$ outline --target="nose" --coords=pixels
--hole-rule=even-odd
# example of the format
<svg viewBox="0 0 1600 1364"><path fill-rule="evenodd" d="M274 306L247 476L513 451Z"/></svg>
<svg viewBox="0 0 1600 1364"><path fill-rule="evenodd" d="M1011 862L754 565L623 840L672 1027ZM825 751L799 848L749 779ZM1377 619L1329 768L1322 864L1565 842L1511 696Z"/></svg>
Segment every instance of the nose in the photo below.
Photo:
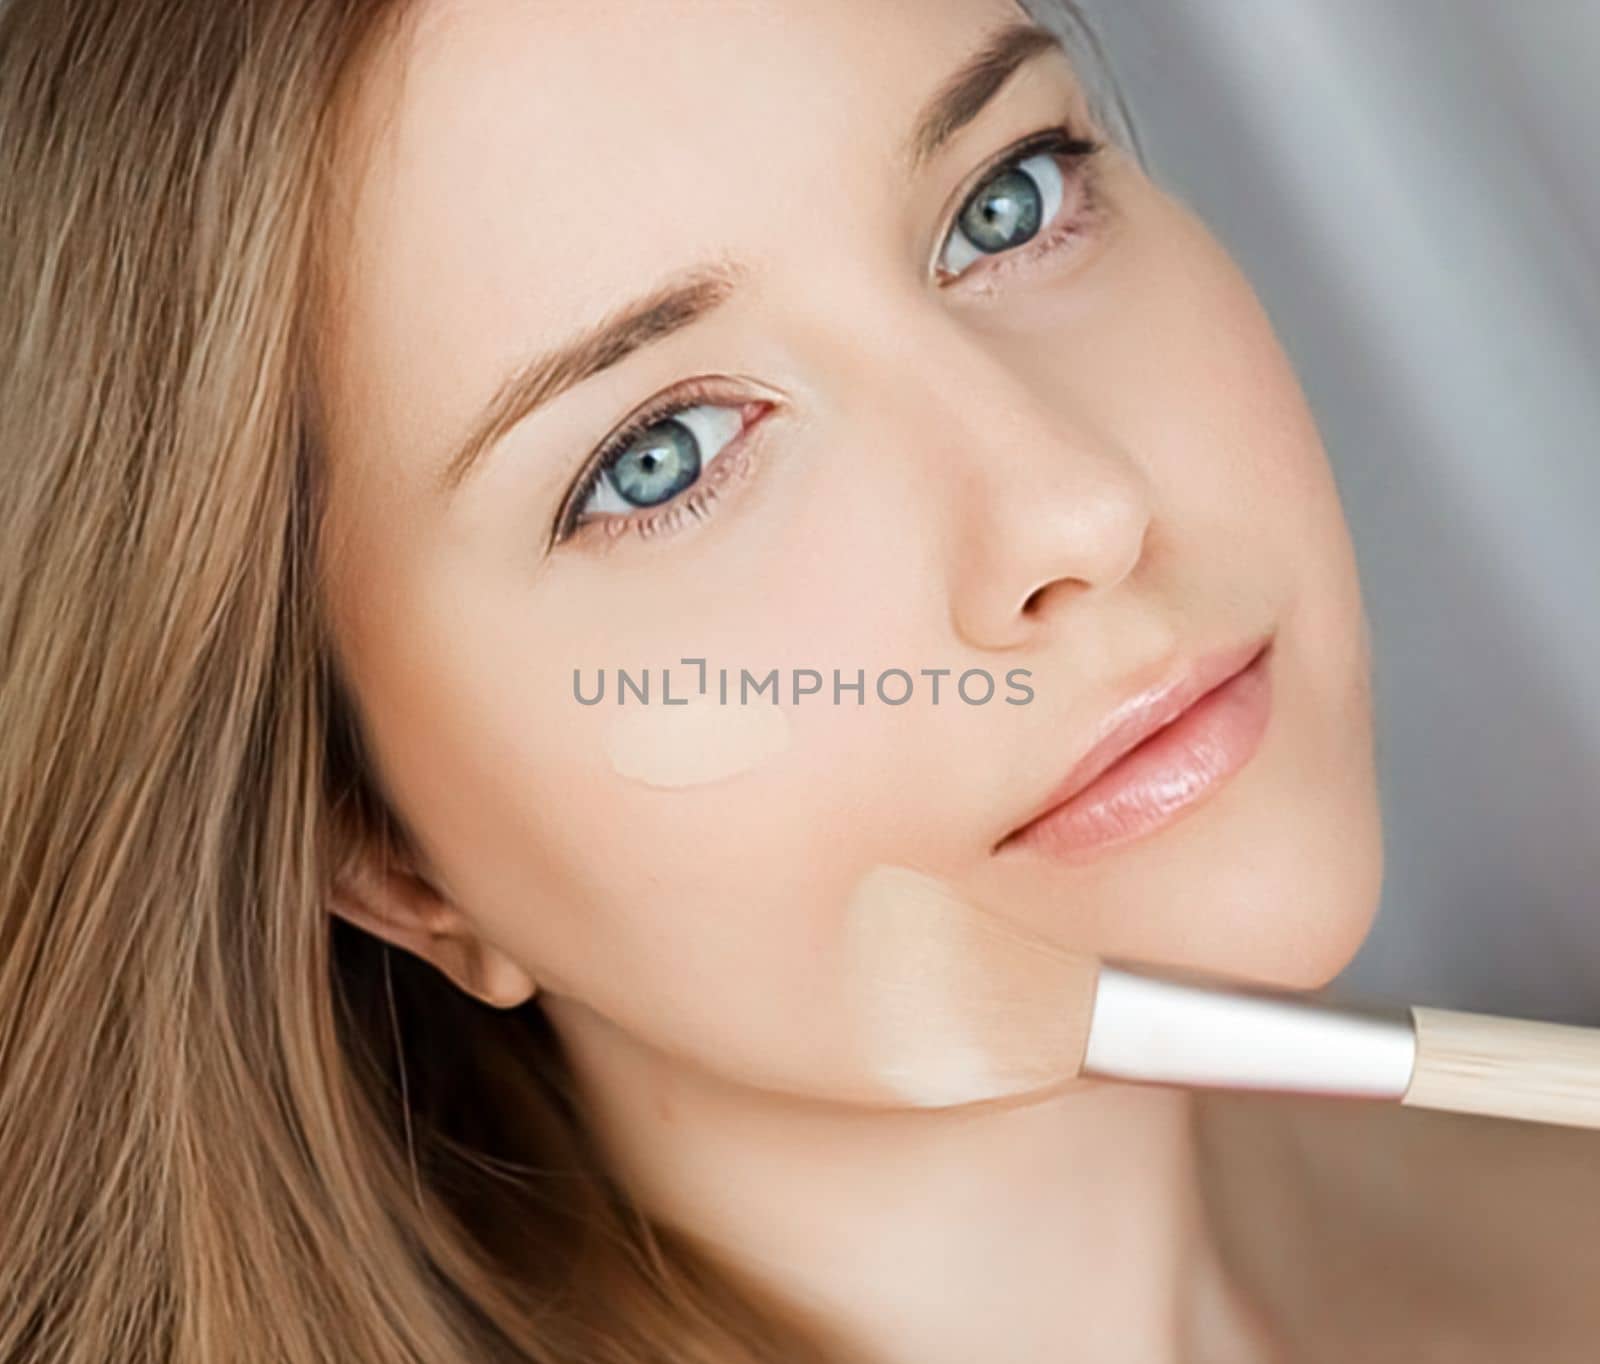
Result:
<svg viewBox="0 0 1600 1364"><path fill-rule="evenodd" d="M1108 593L1132 573L1143 556L1152 514L1153 494L1145 468L1096 423L1089 403L1066 385L1041 376L1035 366L1022 373L1002 359L967 347L957 396L933 405L930 429L941 432L942 466L952 471L944 506L949 516L948 587L952 627L962 640L978 648L1003 649L1023 644L1056 613L1071 611L1075 602L1089 593Z"/></svg>

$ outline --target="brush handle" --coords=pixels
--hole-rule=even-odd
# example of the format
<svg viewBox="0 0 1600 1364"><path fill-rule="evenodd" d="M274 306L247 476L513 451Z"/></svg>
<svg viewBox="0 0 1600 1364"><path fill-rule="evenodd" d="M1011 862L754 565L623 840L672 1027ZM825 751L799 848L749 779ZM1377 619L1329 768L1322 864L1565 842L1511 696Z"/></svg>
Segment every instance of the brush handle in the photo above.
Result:
<svg viewBox="0 0 1600 1364"><path fill-rule="evenodd" d="M1404 1105L1600 1129L1600 1029L1414 1006L1410 1010L1416 1037L1416 1056L1411 1081L1400 1101Z"/></svg>

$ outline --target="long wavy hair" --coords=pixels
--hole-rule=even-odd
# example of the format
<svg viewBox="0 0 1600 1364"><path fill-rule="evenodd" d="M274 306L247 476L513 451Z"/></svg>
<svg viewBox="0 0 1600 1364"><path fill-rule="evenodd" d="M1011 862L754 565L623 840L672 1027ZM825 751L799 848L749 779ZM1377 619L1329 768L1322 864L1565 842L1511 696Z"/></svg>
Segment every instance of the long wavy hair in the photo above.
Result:
<svg viewBox="0 0 1600 1364"><path fill-rule="evenodd" d="M357 837L407 856L414 845L371 775L353 705L333 666L315 584L322 477L316 375L330 153L362 69L409 8L402 0L0 0L0 1361L33 1364L328 1364L802 1363L840 1358L839 1343L631 1204L599 1158L557 1039L537 1004L498 1011L330 913L327 891ZM1026 6L1093 65L1102 59L1079 14L1059 0Z"/></svg>

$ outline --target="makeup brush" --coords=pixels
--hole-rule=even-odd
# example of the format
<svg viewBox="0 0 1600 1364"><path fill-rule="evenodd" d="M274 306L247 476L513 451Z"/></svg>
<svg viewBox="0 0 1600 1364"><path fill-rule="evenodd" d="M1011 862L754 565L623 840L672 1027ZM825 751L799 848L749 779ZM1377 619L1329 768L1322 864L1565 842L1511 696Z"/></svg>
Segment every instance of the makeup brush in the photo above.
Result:
<svg viewBox="0 0 1600 1364"><path fill-rule="evenodd" d="M1077 1075L1187 1087L1294 1092L1400 1102L1404 1105L1600 1129L1600 1029L1419 1006L1368 1009L1332 1005L1287 992L1243 989L1193 973L1157 972L1070 952L968 901L936 878L903 866L879 866L861 881L851 905L856 964L860 967L866 1034L878 1078L923 1103L956 1102L1022 1092Z"/></svg>

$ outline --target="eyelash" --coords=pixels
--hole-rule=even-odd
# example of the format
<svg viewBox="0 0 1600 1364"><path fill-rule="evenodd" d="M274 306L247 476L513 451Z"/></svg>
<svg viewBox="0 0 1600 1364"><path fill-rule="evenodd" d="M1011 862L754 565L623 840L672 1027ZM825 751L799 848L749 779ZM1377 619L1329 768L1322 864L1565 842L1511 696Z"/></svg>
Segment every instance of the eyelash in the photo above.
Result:
<svg viewBox="0 0 1600 1364"><path fill-rule="evenodd" d="M611 539L632 527L648 537L669 520L675 525L686 517L705 520L717 498L720 478L712 482L705 473L688 491L654 508L641 508L644 517L609 515L580 520L583 508L606 473L637 438L655 426L701 404L771 408L771 402L731 396L716 379L695 379L667 392L626 423L591 456L565 502L552 535L551 548L594 526L607 525ZM945 274L937 264L966 204L977 191L1001 173L1045 152L1063 157L1072 169L1066 181L1081 200L1080 210L1013 251L1001 253L981 269L986 293L1000 280L1065 246L1097 221L1102 208L1096 155L1107 145L1101 140L1082 137L1069 125L1062 124L1040 131L1012 147L981 171L940 238L934 271ZM739 476L748 470L749 452L738 450L753 423L748 421L707 467L712 470L731 459L737 467L730 472ZM974 272L970 269L947 277L959 281Z"/></svg>
<svg viewBox="0 0 1600 1364"><path fill-rule="evenodd" d="M607 524L613 539L624 530L635 527L643 535L651 535L661 520L679 521L690 515L703 520L718 495L717 483L706 473L690 490L659 506L639 509L642 515L634 517L611 515L580 522L578 517L600 480L634 441L653 427L701 404L710 403L738 408L757 406L767 409L774 405L770 401L734 396L714 379L695 379L667 392L626 424L593 455L568 498L557 524L553 543L559 544L589 526ZM744 430L734 437L707 468L715 470L727 460L740 465L744 452L735 450L753 423L746 421ZM717 478L724 478L730 470L724 470Z"/></svg>
<svg viewBox="0 0 1600 1364"><path fill-rule="evenodd" d="M1065 179L1066 188L1076 190L1081 202L1078 212L1067 214L1061 222L1042 230L1039 235L1022 246L1001 254L982 268L983 292L991 289L995 282L1047 255L1096 225L1104 208L1096 155L1105 149L1105 141L1080 136L1071 125L1061 124L1041 131L1025 139L982 170L972 182L972 191L961 200L962 208L976 192L1006 169L1018 166L1039 155L1053 154L1066 160L1071 168ZM940 237L938 256L943 254L944 245L957 224L954 220ZM950 278L966 279L970 270Z"/></svg>

